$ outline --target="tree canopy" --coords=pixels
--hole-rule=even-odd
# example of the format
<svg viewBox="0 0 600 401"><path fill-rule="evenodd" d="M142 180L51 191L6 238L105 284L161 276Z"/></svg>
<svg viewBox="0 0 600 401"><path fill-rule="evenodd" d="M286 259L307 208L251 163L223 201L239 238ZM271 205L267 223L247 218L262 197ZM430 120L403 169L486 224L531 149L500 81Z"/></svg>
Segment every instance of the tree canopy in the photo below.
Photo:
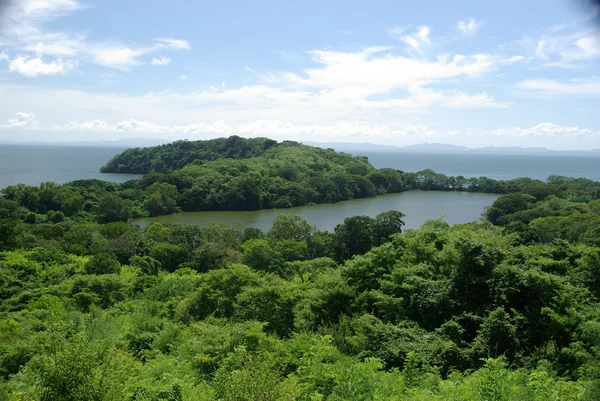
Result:
<svg viewBox="0 0 600 401"><path fill-rule="evenodd" d="M405 173L389 169L375 170L365 160L291 144L255 140L248 149L242 142L233 145L232 158L185 165L169 173L149 173L138 182L118 184L86 179L63 185L47 183L37 187L19 185L5 188L0 197L0 399L40 401L67 400L119 401L124 400L266 400L596 400L600 398L600 195L598 182L553 176L545 182L526 179L501 181L447 177L433 172ZM497 191L503 194L486 211L481 222L451 226L442 220L429 221L418 230L404 230L404 213L392 210L374 217L350 216L331 232L321 231L297 216L279 215L268 232L238 225L197 226L153 223L143 229L125 222L130 216L185 210L183 183L206 179L207 185L193 187L207 195L193 199L227 205L280 200L254 188L249 176L266 177L278 159L265 157L269 152L307 159L300 163L281 163L280 175L300 180L288 180L290 200L315 196L322 200L371 188ZM315 193L306 192L304 182L310 182ZM242 186L226 190L234 181Z"/></svg>

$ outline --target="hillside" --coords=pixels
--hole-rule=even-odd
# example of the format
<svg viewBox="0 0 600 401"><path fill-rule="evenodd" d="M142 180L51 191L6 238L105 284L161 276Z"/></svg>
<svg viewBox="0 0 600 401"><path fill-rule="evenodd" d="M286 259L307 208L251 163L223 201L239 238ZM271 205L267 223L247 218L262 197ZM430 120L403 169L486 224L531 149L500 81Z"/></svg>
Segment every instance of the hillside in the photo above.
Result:
<svg viewBox="0 0 600 401"><path fill-rule="evenodd" d="M186 211L219 210L257 210L267 208L281 208L375 196L379 194L404 190L409 187L400 172L390 169L375 170L366 158L290 142L278 143L267 138L246 139L231 137L207 141L189 142L182 141L156 147L130 149L116 156L101 170L122 173L139 172L147 173L139 182L128 184L132 188L142 189L146 195L146 207L150 215L167 214L174 211L174 207L165 207L164 198L172 198L178 209Z"/></svg>
<svg viewBox="0 0 600 401"><path fill-rule="evenodd" d="M181 140L162 145L149 147L128 149L116 156L100 169L102 173L120 173L145 174L153 172L166 173L179 169L190 163L199 160L212 161L220 158L241 159L261 156L268 148L278 145L276 141L265 138L258 138L246 139L236 136L232 136L228 138L220 138L203 141L193 141Z"/></svg>

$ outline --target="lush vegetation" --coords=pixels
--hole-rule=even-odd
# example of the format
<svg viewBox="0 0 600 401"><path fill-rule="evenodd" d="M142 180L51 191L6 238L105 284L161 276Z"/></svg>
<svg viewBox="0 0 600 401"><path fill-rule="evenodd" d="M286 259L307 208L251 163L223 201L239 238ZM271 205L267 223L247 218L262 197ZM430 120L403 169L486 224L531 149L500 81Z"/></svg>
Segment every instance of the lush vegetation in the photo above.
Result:
<svg viewBox="0 0 600 401"><path fill-rule="evenodd" d="M146 174L151 172L166 173L182 168L191 163L198 160L210 161L222 158L239 159L258 157L264 154L268 149L277 145L276 141L265 138L258 138L246 139L236 136L228 138L221 138L205 141L178 141L160 146L129 149L116 156L101 168L101 172L114 173Z"/></svg>
<svg viewBox="0 0 600 401"><path fill-rule="evenodd" d="M267 233L248 227L215 225L207 227L152 224L144 229L123 222L134 214L171 212L182 206L184 177L207 181L204 191L218 186L217 172L247 166L250 172L272 170L281 156L323 154L308 161L296 162L291 167L327 162L318 178L333 177L334 172L365 177L378 173L365 160L291 144L271 144L259 157L260 140L243 153L258 157L188 164L169 174L150 173L140 181L119 185L91 180L62 185L18 186L4 188L0 203L0 400L337 400L596 400L600 398L600 184L587 180L552 177L546 182L525 179L502 182L478 178L477 184L505 194L485 212L485 222L453 226L433 220L420 229L402 232L403 214L393 211L371 218L363 216L349 217L332 232L321 232L297 217L280 215ZM473 183L428 172L412 174L396 172L408 188L477 190ZM316 167L297 171L302 184ZM364 176L345 169L350 165L364 169ZM265 154L282 152L270 160Z"/></svg>

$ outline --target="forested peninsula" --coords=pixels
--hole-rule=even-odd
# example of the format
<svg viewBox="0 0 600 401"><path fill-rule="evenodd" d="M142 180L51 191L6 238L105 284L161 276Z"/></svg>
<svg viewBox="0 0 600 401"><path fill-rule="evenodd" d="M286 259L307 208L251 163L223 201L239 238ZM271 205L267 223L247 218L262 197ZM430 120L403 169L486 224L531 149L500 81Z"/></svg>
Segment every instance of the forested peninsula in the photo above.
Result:
<svg viewBox="0 0 600 401"><path fill-rule="evenodd" d="M3 188L0 198L0 400L56 401L311 400L600 400L600 183L585 179L554 176L544 182L525 178L507 181L442 176L431 171L408 173L390 169L375 170L365 159L289 142L233 138L199 142L179 142L154 148L128 150L108 163L104 170L146 174L139 180L118 184L95 180L81 180L62 185L45 183L38 187L21 185ZM296 216L280 215L266 233L252 227L215 225L207 227L153 223L143 229L126 221L134 216L196 210L275 207L275 202L328 202L413 189L492 192L503 194L486 210L480 222L450 226L441 219L428 222L418 230L403 230L403 211L390 211L374 217L350 216L331 232L321 231Z"/></svg>

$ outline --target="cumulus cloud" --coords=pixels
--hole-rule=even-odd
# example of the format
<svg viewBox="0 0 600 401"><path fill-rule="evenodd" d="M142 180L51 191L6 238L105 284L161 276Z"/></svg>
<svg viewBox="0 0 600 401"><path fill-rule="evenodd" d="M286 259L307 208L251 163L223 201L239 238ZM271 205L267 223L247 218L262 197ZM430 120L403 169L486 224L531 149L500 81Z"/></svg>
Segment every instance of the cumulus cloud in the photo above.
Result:
<svg viewBox="0 0 600 401"><path fill-rule="evenodd" d="M5 128L24 128L33 127L37 126L37 121L34 113L30 112L31 113L23 112L16 112L14 118L10 119L0 126L0 127Z"/></svg>
<svg viewBox="0 0 600 401"><path fill-rule="evenodd" d="M462 34L466 36L470 36L475 34L480 28L482 24L482 22L477 20L473 18L471 18L467 21L461 21L457 22L456 27L457 30Z"/></svg>
<svg viewBox="0 0 600 401"><path fill-rule="evenodd" d="M171 59L168 57L162 57L158 58L153 58L151 62L152 65L167 65L171 63Z"/></svg>
<svg viewBox="0 0 600 401"><path fill-rule="evenodd" d="M112 127L104 121L97 119L96 120L79 123L73 121L61 126L61 125L53 126L49 129L55 131L83 131L106 132L112 130Z"/></svg>
<svg viewBox="0 0 600 401"><path fill-rule="evenodd" d="M41 75L55 75L64 73L69 67L60 59L47 63L44 62L41 57L31 58L23 56L20 56L9 61L9 70L13 72L17 72L27 77L37 77Z"/></svg>

